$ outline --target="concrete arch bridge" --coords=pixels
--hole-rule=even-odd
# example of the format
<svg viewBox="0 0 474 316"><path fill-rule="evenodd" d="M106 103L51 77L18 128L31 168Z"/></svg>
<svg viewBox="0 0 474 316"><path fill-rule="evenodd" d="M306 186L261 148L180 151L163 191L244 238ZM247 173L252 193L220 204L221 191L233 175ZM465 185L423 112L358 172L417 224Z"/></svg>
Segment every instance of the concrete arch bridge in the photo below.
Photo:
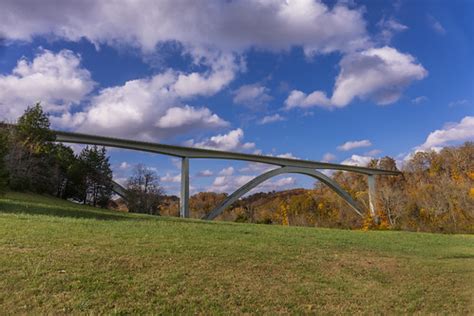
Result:
<svg viewBox="0 0 474 316"><path fill-rule="evenodd" d="M307 175L316 179L327 185L349 204L354 212L362 217L366 211L344 190L332 179L318 170L339 170L363 174L368 177L369 195L369 211L372 216L376 217L374 205L376 190L375 175L382 175L393 176L401 174L397 171L385 170L363 167L296 159L250 154L169 145L99 136L59 131L55 131L57 142L105 146L167 155L181 158L182 163L181 172L180 217L189 217L189 159L220 159L245 161L263 163L280 167L259 175L238 189L202 219L212 220L222 213L225 209L255 187L267 180L278 175L291 173ZM126 196L123 188L114 183L114 191L121 196Z"/></svg>

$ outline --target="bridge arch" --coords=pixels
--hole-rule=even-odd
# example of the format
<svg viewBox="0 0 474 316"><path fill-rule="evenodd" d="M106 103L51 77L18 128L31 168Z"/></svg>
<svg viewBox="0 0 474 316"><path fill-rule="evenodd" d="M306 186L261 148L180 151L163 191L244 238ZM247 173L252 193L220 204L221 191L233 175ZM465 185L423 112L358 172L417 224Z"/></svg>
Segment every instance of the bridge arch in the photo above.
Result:
<svg viewBox="0 0 474 316"><path fill-rule="evenodd" d="M247 193L260 184L276 176L284 174L303 174L314 178L322 182L328 186L347 202L358 215L362 217L364 212L354 199L333 180L322 173L313 169L287 166L271 170L256 177L238 189L230 195L219 205L215 209L202 218L208 220L213 220L227 208Z"/></svg>

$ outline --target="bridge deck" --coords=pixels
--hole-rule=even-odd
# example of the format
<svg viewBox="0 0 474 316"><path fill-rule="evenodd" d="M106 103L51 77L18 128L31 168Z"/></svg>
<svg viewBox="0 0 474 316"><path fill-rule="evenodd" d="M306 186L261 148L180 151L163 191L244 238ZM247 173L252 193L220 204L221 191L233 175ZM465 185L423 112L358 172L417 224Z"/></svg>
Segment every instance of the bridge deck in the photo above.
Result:
<svg viewBox="0 0 474 316"><path fill-rule="evenodd" d="M306 160L259 155L215 150L163 144L123 139L107 137L60 131L54 131L57 136L57 141L62 142L84 144L90 144L150 152L184 158L228 159L231 160L238 160L262 163L280 166L287 166L305 168L338 170L349 171L369 175L399 175L401 172L395 171L378 169L363 167Z"/></svg>

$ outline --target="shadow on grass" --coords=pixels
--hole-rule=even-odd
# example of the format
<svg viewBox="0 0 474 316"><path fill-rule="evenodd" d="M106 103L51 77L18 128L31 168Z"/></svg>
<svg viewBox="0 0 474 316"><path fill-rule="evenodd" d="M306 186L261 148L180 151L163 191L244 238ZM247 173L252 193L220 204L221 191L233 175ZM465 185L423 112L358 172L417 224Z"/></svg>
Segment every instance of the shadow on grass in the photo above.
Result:
<svg viewBox="0 0 474 316"><path fill-rule="evenodd" d="M79 205L75 207L51 206L43 204L25 203L19 201L9 200L0 200L0 213L20 214L41 215L87 219L106 220L123 220L136 221L149 220L149 218L144 218L132 216L128 214L123 214L118 212L114 215L113 211L94 209L87 210L81 209Z"/></svg>

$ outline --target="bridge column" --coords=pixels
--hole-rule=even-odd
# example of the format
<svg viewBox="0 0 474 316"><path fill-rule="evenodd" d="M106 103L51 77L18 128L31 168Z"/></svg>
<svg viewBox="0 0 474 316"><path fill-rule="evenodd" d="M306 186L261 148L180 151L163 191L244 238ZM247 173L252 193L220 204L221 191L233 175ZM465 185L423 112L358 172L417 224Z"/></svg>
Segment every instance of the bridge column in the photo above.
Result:
<svg viewBox="0 0 474 316"><path fill-rule="evenodd" d="M181 183L180 206L180 217L184 218L188 218L189 216L189 158L185 157L182 158L181 175Z"/></svg>
<svg viewBox="0 0 474 316"><path fill-rule="evenodd" d="M375 175L370 174L372 175L368 175L368 180L369 206L370 214L376 223L378 223L378 217L376 213L375 207L376 201L376 182Z"/></svg>

